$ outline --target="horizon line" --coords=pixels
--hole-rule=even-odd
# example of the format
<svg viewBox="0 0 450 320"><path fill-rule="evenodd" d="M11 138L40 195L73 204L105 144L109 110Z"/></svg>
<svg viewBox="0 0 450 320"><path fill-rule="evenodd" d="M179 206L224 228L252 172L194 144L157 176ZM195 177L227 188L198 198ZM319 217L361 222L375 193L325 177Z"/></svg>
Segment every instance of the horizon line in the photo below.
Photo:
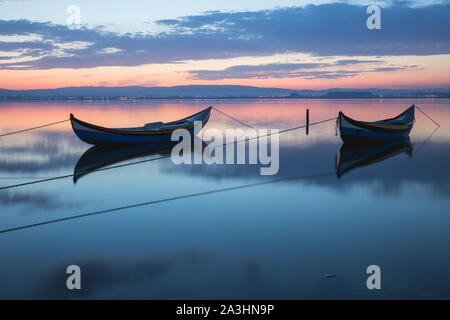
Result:
<svg viewBox="0 0 450 320"><path fill-rule="evenodd" d="M150 88L166 88L189 87L238 87L247 88L270 89L275 89L297 91L316 91L339 90L405 90L431 90L435 89L446 90L450 90L450 85L447 87L401 87L403 88L375 87L359 88L351 87L329 87L325 89L296 89L281 87L273 87L253 86L233 84L226 84L222 85L208 84L201 85L196 84L192 85L186 84L187 85L164 86L146 86L142 85L108 86L68 86L52 88L19 89L0 88L0 90L15 91L25 91L48 90L53 90L73 88Z"/></svg>

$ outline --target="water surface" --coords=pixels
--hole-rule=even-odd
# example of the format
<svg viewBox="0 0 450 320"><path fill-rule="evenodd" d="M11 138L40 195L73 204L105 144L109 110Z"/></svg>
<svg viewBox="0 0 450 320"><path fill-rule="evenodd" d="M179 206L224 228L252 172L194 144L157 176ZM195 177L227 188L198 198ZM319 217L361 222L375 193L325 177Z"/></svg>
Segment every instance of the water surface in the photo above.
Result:
<svg viewBox="0 0 450 320"><path fill-rule="evenodd" d="M154 121L169 121L184 117L212 104L229 114L257 128L285 129L305 124L305 108L310 108L312 122L337 116L339 109L356 119L373 120L395 116L414 103L418 105L441 124L439 131L422 113L417 113L410 146L395 146L387 150L360 150L354 154L357 160L371 154L365 166L358 164L338 177L335 170L342 144L333 121L310 128L308 136L303 128L280 134L280 170L276 176L261 176L257 165L174 165L169 158L84 175L75 182L69 178L4 190L0 190L1 230L107 209L215 190L223 191L24 229L0 234L0 298L74 298L225 299L392 298L450 298L450 196L450 99L410 100L400 99L304 100L282 100L163 100L128 102L33 102L0 104L0 132L4 133L64 119L71 113L84 120L106 126L127 127ZM49 177L72 174L78 161L90 146L77 139L67 122L55 126L0 138L0 186L7 186ZM66 267L72 263L82 268L82 291L75 292L66 290ZM382 290L370 292L366 286L366 268L374 263L382 269ZM214 111L206 129L246 128ZM161 157L161 153L147 153L138 158L126 160L120 164ZM335 278L326 278L325 274L336 274Z"/></svg>

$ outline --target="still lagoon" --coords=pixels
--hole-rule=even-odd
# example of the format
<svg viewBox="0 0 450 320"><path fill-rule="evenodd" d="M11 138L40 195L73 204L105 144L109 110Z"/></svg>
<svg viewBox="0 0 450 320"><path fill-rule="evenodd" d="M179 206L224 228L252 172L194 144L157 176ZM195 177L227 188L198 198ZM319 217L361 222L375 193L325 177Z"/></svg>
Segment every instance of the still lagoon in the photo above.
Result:
<svg viewBox="0 0 450 320"><path fill-rule="evenodd" d="M256 128L287 129L305 124L305 109L310 109L311 122L336 117L340 110L353 118L371 121L395 116L415 103L441 125L440 129L418 111L409 143L380 149L350 150L343 148L334 120L311 127L307 136L304 128L279 134L279 172L273 176L261 176L259 165L176 165L162 152L150 152L130 155L113 163L120 164L155 158L160 159L109 170L91 172L76 179L68 178L0 190L0 229L4 230L91 212L149 202L142 206L0 233L0 299L287 299L413 299L450 298L450 99L312 99L234 100L162 100L66 102L0 102L0 134L65 119L72 113L80 119L108 127L130 127L156 121L166 122L185 117L211 105ZM73 174L79 161L90 147L75 136L68 121L57 125L0 138L0 186L8 186L58 176ZM247 128L214 110L205 129ZM66 287L66 267L73 264L80 266L82 273L82 290L69 291ZM381 290L368 290L366 268L377 264L381 270ZM181 198L177 197L212 191L216 192Z"/></svg>

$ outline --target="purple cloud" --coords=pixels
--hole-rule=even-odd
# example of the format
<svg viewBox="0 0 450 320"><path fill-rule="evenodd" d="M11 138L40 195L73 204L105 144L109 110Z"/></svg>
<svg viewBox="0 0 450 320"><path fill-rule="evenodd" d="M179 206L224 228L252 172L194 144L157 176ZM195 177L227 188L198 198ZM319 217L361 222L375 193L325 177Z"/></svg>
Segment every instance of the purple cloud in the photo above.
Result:
<svg viewBox="0 0 450 320"><path fill-rule="evenodd" d="M0 42L0 50L10 52L20 52L20 58L36 58L27 62L8 62L4 60L0 65L0 69L8 69L24 64L33 69L64 68L80 68L102 66L133 66L152 63L172 63L190 59L229 58L243 56L263 56L291 52L308 53L319 56L338 56L429 55L450 53L450 25L447 20L450 15L450 4L434 5L412 8L405 5L392 6L382 9L382 30L367 30L365 22L368 16L363 6L338 3L336 4L313 5L252 12L210 12L200 15L182 17L178 19L162 20L156 22L167 27L169 31L155 35L141 34L119 34L112 32L107 32L100 27L93 29L70 29L65 26L24 20L0 21L0 35L6 36L23 35L38 35L42 40L34 41ZM87 45L83 47L70 46L74 42L82 42ZM351 58L341 63L351 64Z"/></svg>

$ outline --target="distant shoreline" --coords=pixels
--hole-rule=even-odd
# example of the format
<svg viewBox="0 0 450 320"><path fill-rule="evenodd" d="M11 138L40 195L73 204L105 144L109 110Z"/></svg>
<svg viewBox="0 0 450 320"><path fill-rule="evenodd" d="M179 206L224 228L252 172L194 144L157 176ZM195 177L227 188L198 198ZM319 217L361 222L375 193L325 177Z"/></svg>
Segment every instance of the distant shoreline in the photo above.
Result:
<svg viewBox="0 0 450 320"><path fill-rule="evenodd" d="M425 98L450 98L450 88L428 88L406 89L387 89L371 88L363 89L341 88L332 88L321 90L300 90L232 85L188 85L186 86L162 87L141 87L137 86L125 87L69 87L50 89L16 90L0 89L0 101L79 101L126 100L203 100L207 99L211 100L226 99L232 100L243 99L259 99L263 100L274 99L369 99L402 98L410 99Z"/></svg>
<svg viewBox="0 0 450 320"><path fill-rule="evenodd" d="M0 97L0 103L5 102L22 102L69 101L78 102L85 101L83 102L94 101L122 101L126 102L133 101L158 100L312 100L324 99L327 100L339 100L356 99L363 100L368 99L372 100L376 99L380 100L385 99L449 99L450 95L448 96L394 96L372 97L318 97L125 97L127 98L121 97L84 97L76 98L54 97L42 97L10 98Z"/></svg>

